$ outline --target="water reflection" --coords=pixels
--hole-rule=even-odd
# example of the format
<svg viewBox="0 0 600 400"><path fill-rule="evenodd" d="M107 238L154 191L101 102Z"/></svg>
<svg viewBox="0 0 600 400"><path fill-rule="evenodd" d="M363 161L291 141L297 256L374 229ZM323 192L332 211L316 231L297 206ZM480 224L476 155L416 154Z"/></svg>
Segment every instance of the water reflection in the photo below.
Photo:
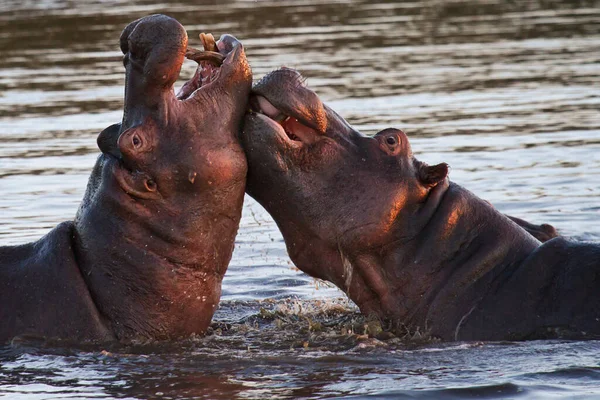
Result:
<svg viewBox="0 0 600 400"><path fill-rule="evenodd" d="M319 398L349 396L384 398L496 398L532 397L543 398L591 396L598 393L597 342L548 342L483 344L479 343L426 346L415 349L383 348L365 345L341 352L312 351L304 349L265 353L239 350L230 351L202 349L204 338L195 343L180 343L176 346L135 348L125 352L67 352L52 354L32 354L13 349L13 359L4 362L1 372L3 381L0 394L21 395L33 398L226 398Z"/></svg>
<svg viewBox="0 0 600 400"><path fill-rule="evenodd" d="M129 21L151 13L164 12L180 20L188 30L193 44L199 32L233 33L244 41L256 78L283 65L298 68L327 103L363 132L372 133L389 126L401 127L409 135L414 151L428 163L449 162L454 179L505 212L539 223L551 222L565 234L586 240L600 240L600 188L596 179L600 174L600 2L591 0L475 1L320 1L314 0L199 2L176 0L159 2L130 1L4 0L0 5L0 242L13 245L38 238L58 223L74 216L98 151L94 139L103 128L122 119L123 71L118 43L119 32ZM73 350L18 344L0 349L0 394L15 398L168 397L207 398L311 398L351 395L398 398L517 397L571 397L598 394L598 342L474 344L383 344L346 331L357 310L345 302L332 316L325 312L340 293L297 271L290 262L277 227L260 206L247 199L234 255L223 285L223 300L212 336L183 343L142 348ZM310 330L315 318L326 328L323 333ZM185 63L182 78L189 77L195 66ZM264 319L265 314L277 309L282 313L276 318ZM298 312L298 306L313 313L307 319ZM316 307L309 299L322 299Z"/></svg>

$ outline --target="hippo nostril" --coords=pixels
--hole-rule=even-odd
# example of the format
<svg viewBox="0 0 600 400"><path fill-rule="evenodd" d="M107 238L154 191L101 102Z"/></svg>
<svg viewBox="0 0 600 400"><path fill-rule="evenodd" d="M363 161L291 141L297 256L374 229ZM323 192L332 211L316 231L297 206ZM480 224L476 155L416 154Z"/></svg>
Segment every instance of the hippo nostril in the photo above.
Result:
<svg viewBox="0 0 600 400"><path fill-rule="evenodd" d="M152 179L148 179L144 181L145 185L145 186L148 191L152 192L156 191L157 187L156 182Z"/></svg>

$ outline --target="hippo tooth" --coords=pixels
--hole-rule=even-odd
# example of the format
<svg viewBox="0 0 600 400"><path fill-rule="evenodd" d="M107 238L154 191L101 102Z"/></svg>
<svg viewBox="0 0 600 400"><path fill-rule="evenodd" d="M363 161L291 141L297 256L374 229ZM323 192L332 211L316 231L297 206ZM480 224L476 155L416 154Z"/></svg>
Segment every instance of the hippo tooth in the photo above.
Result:
<svg viewBox="0 0 600 400"><path fill-rule="evenodd" d="M218 52L218 50L214 36L210 33L206 34L202 32L199 36L203 44L205 51L211 51Z"/></svg>
<svg viewBox="0 0 600 400"><path fill-rule="evenodd" d="M280 124L282 124L286 122L290 117L282 113L279 113L279 114L272 118L272 119Z"/></svg>

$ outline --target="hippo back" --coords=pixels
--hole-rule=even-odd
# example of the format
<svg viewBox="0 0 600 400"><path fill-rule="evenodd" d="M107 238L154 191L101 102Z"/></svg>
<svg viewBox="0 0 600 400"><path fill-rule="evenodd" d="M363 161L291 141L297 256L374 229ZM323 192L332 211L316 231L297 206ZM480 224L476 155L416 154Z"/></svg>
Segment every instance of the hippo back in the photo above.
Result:
<svg viewBox="0 0 600 400"><path fill-rule="evenodd" d="M59 338L76 341L102 341L110 339L111 335L104 325L80 273L72 248L73 222L63 222L38 241L19 246L0 247L0 322L0 344L18 335L23 335L50 338Z"/></svg>
<svg viewBox="0 0 600 400"><path fill-rule="evenodd" d="M558 237L547 242L538 248L522 263L514 268L506 269L498 279L495 287L491 288L488 293L461 328L460 333L457 339L466 340L485 338L489 340L512 339L516 340L566 338L573 339L600 339L600 246L596 244L574 242Z"/></svg>

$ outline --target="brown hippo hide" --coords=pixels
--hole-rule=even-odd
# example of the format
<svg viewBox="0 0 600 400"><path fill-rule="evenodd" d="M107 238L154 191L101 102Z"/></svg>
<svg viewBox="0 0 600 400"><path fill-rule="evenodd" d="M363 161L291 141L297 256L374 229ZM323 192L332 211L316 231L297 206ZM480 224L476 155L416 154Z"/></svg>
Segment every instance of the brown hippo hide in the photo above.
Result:
<svg viewBox="0 0 600 400"><path fill-rule="evenodd" d="M19 335L30 335L77 341L172 339L203 333L208 326L220 298L221 282L231 256L241 214L247 165L238 137L251 85L251 74L241 43L226 34L216 45L222 65L202 60L195 75L176 96L173 89L187 50L187 33L175 19L154 14L131 23L124 30L120 41L126 72L125 103L122 123L111 126L99 134L98 143L102 152L92 172L86 192L74 222L63 223L37 242L21 246L0 248L0 343Z"/></svg>
<svg viewBox="0 0 600 400"><path fill-rule="evenodd" d="M448 166L444 164L430 166L414 158L406 134L396 129L387 129L372 137L362 135L320 101L316 94L305 87L299 73L283 68L266 76L254 88L250 103L254 112L247 113L242 139L249 166L247 190L274 218L284 237L289 254L298 268L311 275L334 283L356 303L364 314L373 314L404 328L425 331L444 340L478 340L527 339L541 337L598 337L600 333L600 293L599 289L600 246L571 243L562 238L554 238L543 245L517 223L544 239L556 235L553 227L531 225L518 219L514 222L465 189L447 180Z"/></svg>

